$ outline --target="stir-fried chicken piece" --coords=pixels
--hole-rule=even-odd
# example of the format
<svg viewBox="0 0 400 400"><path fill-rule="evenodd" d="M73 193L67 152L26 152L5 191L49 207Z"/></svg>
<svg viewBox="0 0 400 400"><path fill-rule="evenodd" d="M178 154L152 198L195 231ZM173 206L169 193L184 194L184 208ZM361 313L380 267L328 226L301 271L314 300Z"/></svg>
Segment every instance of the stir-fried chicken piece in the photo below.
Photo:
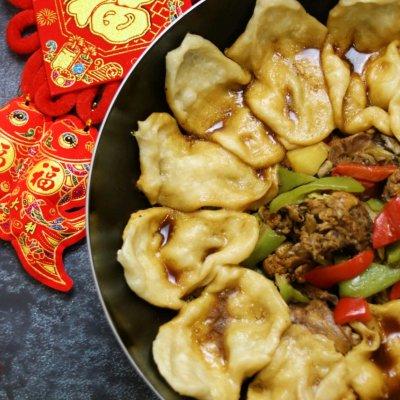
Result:
<svg viewBox="0 0 400 400"><path fill-rule="evenodd" d="M293 281L304 282L303 276L306 272L318 265L326 265L333 262L334 256L343 253L357 253L368 247L370 242L371 220L365 207L360 200L351 194L343 192L335 192L331 194L322 195L317 198L310 198L298 205L287 206L280 210L278 215L265 213L264 218L269 226L278 232L287 236L289 241L280 246L277 251L265 260L263 266L268 276L273 277L276 273L285 274Z"/></svg>

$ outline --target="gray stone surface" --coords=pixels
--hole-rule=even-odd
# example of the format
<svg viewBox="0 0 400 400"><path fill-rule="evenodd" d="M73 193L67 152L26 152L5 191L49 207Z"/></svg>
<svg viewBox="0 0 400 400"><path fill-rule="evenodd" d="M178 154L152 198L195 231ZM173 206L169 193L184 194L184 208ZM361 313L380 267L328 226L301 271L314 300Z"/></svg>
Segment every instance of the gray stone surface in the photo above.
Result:
<svg viewBox="0 0 400 400"><path fill-rule="evenodd" d="M105 318L96 293L91 273L86 244L82 243L68 250L65 256L66 268L75 281L75 289L70 295L59 294L38 284L23 271L13 250L8 243L0 242L0 400L128 400L152 400L156 399L131 366L117 343ZM0 2L0 105L18 94L19 74L24 60L9 53L4 41L4 34L6 22L15 11L2 0Z"/></svg>

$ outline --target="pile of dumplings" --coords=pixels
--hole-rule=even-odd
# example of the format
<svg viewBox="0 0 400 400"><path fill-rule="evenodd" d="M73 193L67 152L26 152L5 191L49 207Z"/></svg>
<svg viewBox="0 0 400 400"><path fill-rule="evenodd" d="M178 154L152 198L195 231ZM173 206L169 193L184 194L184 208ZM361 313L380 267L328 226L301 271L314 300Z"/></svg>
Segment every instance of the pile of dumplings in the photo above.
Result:
<svg viewBox="0 0 400 400"><path fill-rule="evenodd" d="M175 318L161 327L154 342L153 355L162 377L180 394L206 400L239 400L243 381L254 376L247 391L247 400L340 400L385 398L387 382L370 358L385 339L378 322L382 315L400 315L399 301L371 307L376 327L356 323L353 328L363 340L346 355L337 352L331 340L290 322L290 311L273 283L258 272L239 266L254 251L259 235L259 222L250 212L271 201L278 193L277 166L285 157L287 151L319 143L325 139L337 128L349 135L375 128L387 135L400 137L400 0L342 0L330 13L327 27L308 14L297 0L258 0L253 15L244 32L225 53L201 36L187 34L180 47L167 54L166 97L173 115L157 112L141 123L135 135L140 149L141 176L137 185L155 207L133 214L125 230L118 259L124 268L127 283L136 294L153 305L179 311Z"/></svg>

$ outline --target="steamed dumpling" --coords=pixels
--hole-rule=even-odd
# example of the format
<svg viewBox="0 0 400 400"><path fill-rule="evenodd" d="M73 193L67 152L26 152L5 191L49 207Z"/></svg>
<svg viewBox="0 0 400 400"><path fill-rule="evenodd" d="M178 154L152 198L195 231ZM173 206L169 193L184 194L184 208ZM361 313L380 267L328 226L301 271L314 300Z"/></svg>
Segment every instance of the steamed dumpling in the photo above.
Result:
<svg viewBox="0 0 400 400"><path fill-rule="evenodd" d="M343 363L343 355L335 350L334 342L322 335L312 333L305 327L301 325L292 325L283 337L271 361L264 370L259 373L249 387L247 399L252 400L345 400L356 399L344 378L346 374L346 369Z"/></svg>
<svg viewBox="0 0 400 400"><path fill-rule="evenodd" d="M200 297L184 306L177 317L161 327L153 346L154 359L162 375L178 393L204 400L232 400L239 399L241 385L243 380L259 371L267 365L279 343L281 335L289 325L289 310L273 283L254 271L234 267L230 268L221 268L216 278Z"/></svg>
<svg viewBox="0 0 400 400"><path fill-rule="evenodd" d="M258 201L268 196L269 190L275 190L271 177L275 173L273 169L255 171L232 154L216 144L209 142L195 139L182 135L176 122L169 114L161 113L154 113L145 121L139 123L139 129L135 134L140 147L141 176L138 182L138 187L145 193L151 204L158 204L186 212L194 211L206 206L223 208L240 211L251 208Z"/></svg>
<svg viewBox="0 0 400 400"><path fill-rule="evenodd" d="M254 114L269 126L288 148L311 145L321 141L329 135L334 128L332 107L328 96L320 63L319 51L323 45L327 31L325 26L309 15L296 0L258 0L254 13L244 33L227 52L228 57L253 72L256 78L251 84L246 92L245 98Z"/></svg>
<svg viewBox="0 0 400 400"><path fill-rule="evenodd" d="M331 101L333 106L336 125L345 133L354 134L374 128L387 135L395 135L400 139L400 80L399 76L400 68L400 55L398 50L400 35L400 2L396 0L371 0L367 2L358 0L342 0L330 13L328 24L329 33L322 55L323 67Z"/></svg>
<svg viewBox="0 0 400 400"><path fill-rule="evenodd" d="M124 266L127 283L136 294L154 305L175 309L181 308L185 303L182 299L199 287L206 285L215 277L218 265L239 264L249 256L255 247L259 234L259 227L256 218L248 214L225 210L207 211L201 211L189 214L185 214L168 208L154 208L144 211L140 211L132 215L123 235L124 244L118 254L118 260Z"/></svg>
<svg viewBox="0 0 400 400"><path fill-rule="evenodd" d="M233 61L228 58L211 42L197 35L188 34L179 48L169 53L166 59L167 63L166 90L168 103L179 123L186 131L199 137L214 141L233 153L254 168L264 168L281 161L285 155L282 147L268 131L264 124L257 120L243 101L243 94L244 86L249 84L251 80L250 74Z"/></svg>

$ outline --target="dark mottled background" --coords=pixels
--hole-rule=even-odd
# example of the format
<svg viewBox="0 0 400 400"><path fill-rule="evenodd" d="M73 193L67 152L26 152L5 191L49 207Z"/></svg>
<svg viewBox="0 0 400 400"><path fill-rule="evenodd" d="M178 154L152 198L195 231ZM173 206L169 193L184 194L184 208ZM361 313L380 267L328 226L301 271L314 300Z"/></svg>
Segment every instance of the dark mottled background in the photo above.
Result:
<svg viewBox="0 0 400 400"><path fill-rule="evenodd" d="M126 400L130 399L139 400L156 399L130 365L115 339L103 314L95 289L91 273L86 243L82 243L67 251L65 258L66 268L75 281L75 288L72 294L67 295L59 294L42 286L31 279L22 269L10 245L0 241L0 400ZM15 11L4 0L0 0L0 30L2 34L0 40L0 104L17 95L20 70L24 60L10 54L4 42L3 35L7 21Z"/></svg>

